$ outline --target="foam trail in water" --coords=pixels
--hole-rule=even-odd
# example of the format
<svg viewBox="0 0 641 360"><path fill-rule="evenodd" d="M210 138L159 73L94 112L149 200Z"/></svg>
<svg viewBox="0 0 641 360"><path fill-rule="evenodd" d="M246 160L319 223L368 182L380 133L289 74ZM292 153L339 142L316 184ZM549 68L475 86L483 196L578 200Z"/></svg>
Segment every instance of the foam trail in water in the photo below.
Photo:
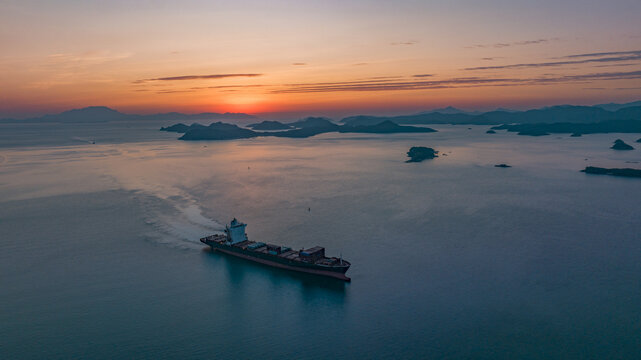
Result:
<svg viewBox="0 0 641 360"><path fill-rule="evenodd" d="M100 166L100 171L111 179L117 187L138 193L142 202L141 206L145 214L146 222L155 229L147 237L162 242L179 246L196 247L201 248L200 238L223 230L224 226L212 219L205 217L200 203L201 198L190 193L190 186L199 179L197 173L186 182L183 168L179 166L167 166L165 162L159 159L172 159L179 154L154 145L151 149L147 146L133 144L129 146L120 146L118 154L105 161L105 166Z"/></svg>
<svg viewBox="0 0 641 360"><path fill-rule="evenodd" d="M146 222L155 228L154 234L150 234L150 237L162 243L183 248L203 248L199 239L205 236L222 232L224 226L217 222L202 215L202 209L197 205L192 203L186 206L179 204L172 204L177 211L175 214L167 214L156 208L151 208Z"/></svg>
<svg viewBox="0 0 641 360"><path fill-rule="evenodd" d="M191 223L199 225L211 229L216 229L220 230L224 227L221 224L211 219L204 217L200 208L196 205L192 204L181 210L183 213Z"/></svg>

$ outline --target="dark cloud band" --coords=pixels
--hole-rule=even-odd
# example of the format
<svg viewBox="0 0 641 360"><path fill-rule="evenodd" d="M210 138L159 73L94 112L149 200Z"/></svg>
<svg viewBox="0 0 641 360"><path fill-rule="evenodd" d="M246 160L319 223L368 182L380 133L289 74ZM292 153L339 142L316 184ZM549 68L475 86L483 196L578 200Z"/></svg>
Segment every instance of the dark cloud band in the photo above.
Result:
<svg viewBox="0 0 641 360"><path fill-rule="evenodd" d="M134 83L141 83L153 81L174 81L193 80L197 80L204 79L202 80L213 79L219 79L235 77L256 77L261 76L264 74L256 73L235 73L231 74L220 74L198 75L188 75L168 77L164 77L149 79L143 79L134 81Z"/></svg>
<svg viewBox="0 0 641 360"><path fill-rule="evenodd" d="M561 61L534 63L528 63L491 66L486 66L465 68L464 70L470 71L479 70L515 69L532 68L551 67L582 64L595 63L608 63L631 62L637 62L641 61L641 51L637 51L633 52L627 52L614 56L607 56L607 53L592 54L590 59L590 54L570 55L565 58L578 58L589 57L586 59Z"/></svg>
<svg viewBox="0 0 641 360"><path fill-rule="evenodd" d="M521 86L544 85L571 83L589 83L593 81L608 80L618 80L641 79L641 70L636 71L597 73L562 76L550 76L526 78L476 77L456 78L437 80L403 81L361 81L325 83L287 84L280 88L271 90L270 93L280 94L285 93L305 93L361 91L387 91L420 90L452 88L462 88L496 86Z"/></svg>
<svg viewBox="0 0 641 360"><path fill-rule="evenodd" d="M502 48L516 46L534 45L539 44L551 42L561 40L558 38L540 38L542 39L520 41L505 43L483 44L477 44L472 46L468 46L468 48Z"/></svg>

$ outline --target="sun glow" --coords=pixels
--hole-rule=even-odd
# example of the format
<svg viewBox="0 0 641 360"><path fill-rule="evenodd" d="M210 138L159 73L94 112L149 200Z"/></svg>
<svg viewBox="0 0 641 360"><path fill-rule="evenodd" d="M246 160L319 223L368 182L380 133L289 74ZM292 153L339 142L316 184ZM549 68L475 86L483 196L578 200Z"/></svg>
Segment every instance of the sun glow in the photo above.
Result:
<svg viewBox="0 0 641 360"><path fill-rule="evenodd" d="M223 100L223 106L227 111L232 112L257 113L265 112L267 109L266 103L266 99L262 96L254 94L245 94L241 95L235 95L227 97Z"/></svg>
<svg viewBox="0 0 641 360"><path fill-rule="evenodd" d="M117 6L101 5L105 16L95 17L91 6L53 6L41 9L40 1L9 2L0 13L0 70L4 92L0 92L0 118L56 112L93 105L105 105L119 110L149 113L178 111L192 113L201 111L267 113L298 112L302 115L329 113L414 112L451 105L468 109L517 108L570 103L575 105L638 100L641 93L637 77L641 67L641 38L638 23L641 1L617 7L611 2L595 2L594 7L557 9L560 22L554 23L539 3L513 2L504 10L512 16L495 18L496 13L479 11L485 7L470 0L466 6L433 2L376 2L376 7L367 2L295 2L274 0L269 6L280 10L266 16L259 6L248 9L242 2L202 2L194 8L170 2L151 13L137 11L125 22ZM42 20L34 23L26 14L42 13ZM543 31L539 24L551 20L555 26ZM598 22L578 20L592 19L593 14L602 14ZM511 29L515 17L524 21ZM131 4L132 8L146 9L146 5ZM90 24L75 22L91 18Z"/></svg>

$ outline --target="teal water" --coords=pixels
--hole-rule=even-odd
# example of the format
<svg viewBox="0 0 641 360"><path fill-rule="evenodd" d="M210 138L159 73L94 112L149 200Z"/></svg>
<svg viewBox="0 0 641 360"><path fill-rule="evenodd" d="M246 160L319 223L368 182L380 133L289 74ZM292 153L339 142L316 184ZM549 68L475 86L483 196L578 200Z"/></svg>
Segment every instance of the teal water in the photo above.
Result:
<svg viewBox="0 0 641 360"><path fill-rule="evenodd" d="M217 142L181 142L148 126L131 126L127 132L97 128L39 131L0 124L0 353L2 359L100 358L105 359L245 359L406 358L410 359L637 358L641 357L641 183L638 179L592 176L577 172L587 165L641 168L641 150L618 152L607 149L616 137L632 144L634 135L612 134L532 138L506 134L486 135L484 127L441 126L435 134L381 135L326 134L308 139L257 139ZM249 238L283 244L296 248L318 245L353 262L350 283L287 272L210 252L197 241L200 236L216 232L234 216L248 223ZM443 156L418 164L404 164L406 150L415 145L434 146ZM30 141L26 144L7 135L9 130ZM497 163L511 163L513 169L494 168Z"/></svg>

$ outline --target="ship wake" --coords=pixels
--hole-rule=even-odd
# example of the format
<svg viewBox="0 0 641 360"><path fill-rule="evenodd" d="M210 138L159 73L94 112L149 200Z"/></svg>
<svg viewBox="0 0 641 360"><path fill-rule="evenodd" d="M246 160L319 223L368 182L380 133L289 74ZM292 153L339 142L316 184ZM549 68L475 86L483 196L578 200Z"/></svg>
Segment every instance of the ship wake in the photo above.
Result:
<svg viewBox="0 0 641 360"><path fill-rule="evenodd" d="M192 200L186 204L182 201L172 201L168 199L160 199L156 198L156 205L148 204L143 205L146 210L145 222L154 229L147 234L147 238L153 241L183 249L201 249L202 245L199 240L202 237L216 233L222 233L224 226L214 220L204 216L201 207Z"/></svg>

